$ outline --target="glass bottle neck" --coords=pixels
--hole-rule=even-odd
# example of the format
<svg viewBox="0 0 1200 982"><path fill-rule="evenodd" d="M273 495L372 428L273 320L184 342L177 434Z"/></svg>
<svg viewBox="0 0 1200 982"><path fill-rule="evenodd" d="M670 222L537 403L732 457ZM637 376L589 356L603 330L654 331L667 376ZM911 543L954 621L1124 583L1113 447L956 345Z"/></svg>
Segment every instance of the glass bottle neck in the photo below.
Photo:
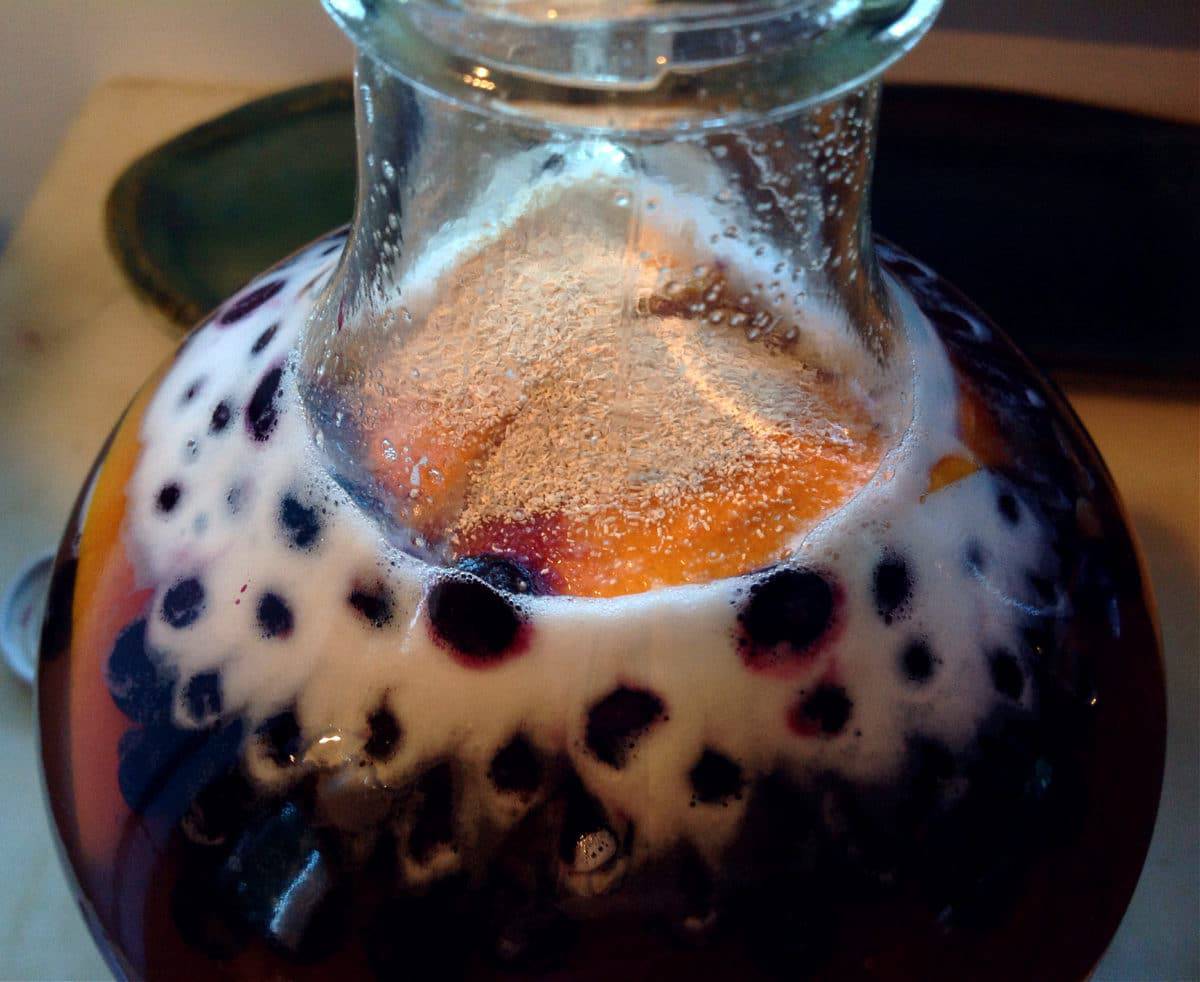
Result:
<svg viewBox="0 0 1200 982"><path fill-rule="evenodd" d="M624 472L621 495L647 481L687 482L682 458L706 448L681 446L678 473L663 475L654 438L661 425L687 429L686 419L670 424L672 372L690 376L683 393L702 410L726 414L756 447L756 415L793 412L781 380L776 402L747 411L740 397L787 362L837 387L872 393L903 387L894 350L901 339L872 250L868 206L879 90L871 81L822 101L739 125L607 130L596 125L596 106L581 107L582 127L468 104L410 82L365 52L356 64L359 186L356 218L340 266L307 325L300 351L298 384L330 470L400 547L440 562L447 553L444 531L464 500L431 495L423 467L474 496L470 477L443 474L435 459L477 468L499 444L494 423L518 418L533 429L562 427L572 442L545 455L587 456L589 441L610 455L573 470L608 479L613 465ZM540 424L525 409L553 387L565 401ZM451 437L438 422L439 413L454 417ZM474 80L485 87L489 75L482 67Z"/></svg>

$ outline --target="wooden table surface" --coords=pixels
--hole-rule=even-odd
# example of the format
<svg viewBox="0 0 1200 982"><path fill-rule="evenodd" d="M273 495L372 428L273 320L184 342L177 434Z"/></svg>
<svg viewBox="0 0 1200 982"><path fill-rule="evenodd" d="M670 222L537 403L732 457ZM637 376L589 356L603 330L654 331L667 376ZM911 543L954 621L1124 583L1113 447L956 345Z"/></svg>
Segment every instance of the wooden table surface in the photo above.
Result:
<svg viewBox="0 0 1200 982"><path fill-rule="evenodd" d="M163 139L258 93L241 87L124 80L103 84L88 100L0 262L0 581L3 586L29 555L54 543L92 459L131 393L174 347L179 334L161 315L134 297L105 247L101 207L110 184L128 162ZM1095 980L1200 980L1200 861L1196 832L1200 806L1200 682L1200 403L1189 398L1129 394L1112 387L1104 390L1069 389L1069 394L1117 478L1147 556L1160 607L1167 654L1171 715L1166 787L1150 858L1128 915ZM30 692L18 680L0 670L0 781L0 979L108 979L76 908L52 843L38 778Z"/></svg>

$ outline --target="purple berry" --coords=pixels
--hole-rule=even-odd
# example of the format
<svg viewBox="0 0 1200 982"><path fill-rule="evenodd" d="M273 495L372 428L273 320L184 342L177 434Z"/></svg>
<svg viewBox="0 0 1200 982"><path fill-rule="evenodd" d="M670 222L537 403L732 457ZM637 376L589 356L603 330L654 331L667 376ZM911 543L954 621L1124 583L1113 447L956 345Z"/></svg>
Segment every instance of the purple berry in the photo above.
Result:
<svg viewBox="0 0 1200 982"><path fill-rule="evenodd" d="M256 613L259 626L263 637L269 639L286 639L294 630L294 617L292 611L282 597L272 592L266 592L259 599Z"/></svg>
<svg viewBox="0 0 1200 982"><path fill-rule="evenodd" d="M294 495L288 494L282 499L278 515L279 522L291 547L303 551L308 551L316 545L322 526L317 508L302 504Z"/></svg>
<svg viewBox="0 0 1200 982"><path fill-rule="evenodd" d="M1002 492L997 499L997 507L1000 514L1005 521L1010 525L1015 526L1020 522L1021 516L1019 505L1014 495L1009 492Z"/></svg>
<svg viewBox="0 0 1200 982"><path fill-rule="evenodd" d="M183 691L183 703L191 719L197 723L202 724L219 717L222 711L222 688L220 675L215 672L205 672L193 676L186 684Z"/></svg>
<svg viewBox="0 0 1200 982"><path fill-rule="evenodd" d="M900 660L903 673L908 680L920 684L929 680L932 676L935 665L935 658L928 644L923 640L919 639L913 641L902 651Z"/></svg>
<svg viewBox="0 0 1200 982"><path fill-rule="evenodd" d="M210 422L209 431L214 435L221 433L226 429L232 417L232 410L227 402L221 401L214 409Z"/></svg>
<svg viewBox="0 0 1200 982"><path fill-rule="evenodd" d="M380 706L367 717L368 738L364 745L364 752L370 757L379 761L385 761L393 757L402 735L402 730L394 714L385 706Z"/></svg>
<svg viewBox="0 0 1200 982"><path fill-rule="evenodd" d="M420 802L418 813L409 837L408 848L411 855L418 863L427 860L438 845L450 843L453 838L453 776L448 762L437 765L423 775L417 785Z"/></svg>
<svg viewBox="0 0 1200 982"><path fill-rule="evenodd" d="M199 579L193 577L178 581L166 591L162 603L162 616L164 621L174 629L184 629L191 626L201 615L205 608L206 601L204 588Z"/></svg>
<svg viewBox="0 0 1200 982"><path fill-rule="evenodd" d="M302 752L302 735L294 710L286 710L268 719L258 728L256 735L267 755L277 766L286 767L297 762Z"/></svg>
<svg viewBox="0 0 1200 982"><path fill-rule="evenodd" d="M903 616L912 594L912 580L906 562L894 553L887 553L876 566L873 577L873 593L877 612L887 625Z"/></svg>
<svg viewBox="0 0 1200 982"><path fill-rule="evenodd" d="M785 567L776 570L750 587L749 597L739 616L743 637L743 655L749 667L759 670L771 670L785 667L805 659L833 625L836 596L834 588L826 578L813 570ZM778 646L787 646L781 654Z"/></svg>
<svg viewBox="0 0 1200 982"><path fill-rule="evenodd" d="M689 773L689 778L696 801L707 804L718 804L740 795L744 782L741 769L733 760L714 750L707 747Z"/></svg>
<svg viewBox="0 0 1200 982"><path fill-rule="evenodd" d="M665 705L658 696L647 690L621 686L611 692L592 706L588 712L585 737L586 746L598 760L615 768L624 766L638 739L665 716Z"/></svg>
<svg viewBox="0 0 1200 982"><path fill-rule="evenodd" d="M256 340L251 348L251 355L259 355L271 342L274 338L280 326L278 322L268 327Z"/></svg>
<svg viewBox="0 0 1200 982"><path fill-rule="evenodd" d="M819 686L813 693L796 704L789 713L789 722L796 733L805 736L832 736L842 732L851 715L853 704L843 687L827 683Z"/></svg>
<svg viewBox="0 0 1200 982"><path fill-rule="evenodd" d="M218 324L222 326L228 326L241 320L278 294L286 284L286 279L277 279L264 284L244 294L235 300L219 317Z"/></svg>
<svg viewBox="0 0 1200 982"><path fill-rule="evenodd" d="M182 495L182 491L180 487L177 483L172 482L165 485L160 489L156 498L156 504L159 511L165 514L169 514L178 504Z"/></svg>
<svg viewBox="0 0 1200 982"><path fill-rule="evenodd" d="M146 724L168 720L171 714L175 683L171 675L160 666L158 654L147 647L147 625L145 620L139 620L122 631L118 637L106 665L105 680L115 704L128 717L137 722Z"/></svg>
<svg viewBox="0 0 1200 982"><path fill-rule="evenodd" d="M489 554L464 557L456 562L456 568L477 577L496 589L512 594L521 595L537 595L543 592L537 578L525 567L506 557Z"/></svg>
<svg viewBox="0 0 1200 982"><path fill-rule="evenodd" d="M1014 701L1019 700L1023 694L1025 683L1024 675L1016 656L1006 649L998 649L990 654L989 658L992 681L997 692Z"/></svg>
<svg viewBox="0 0 1200 982"><path fill-rule="evenodd" d="M517 734L495 754L490 765L488 775L494 786L500 791L522 794L531 794L539 788L542 778L542 766L537 753L527 739L522 734Z"/></svg>
<svg viewBox="0 0 1200 982"><path fill-rule="evenodd" d="M277 403L283 370L281 366L276 366L268 371L259 383L247 407L245 416L247 428L252 438L258 442L264 442L269 438L278 421L278 412Z"/></svg>
<svg viewBox="0 0 1200 982"><path fill-rule="evenodd" d="M481 666L498 663L506 654L514 650L524 625L522 617L506 597L480 580L454 577L441 580L432 587L427 598L427 607L431 625L435 635L474 665Z"/></svg>
<svg viewBox="0 0 1200 982"><path fill-rule="evenodd" d="M381 582L368 587L359 585L352 590L347 599L348 604L375 628L382 628L392 621L394 601L391 591Z"/></svg>

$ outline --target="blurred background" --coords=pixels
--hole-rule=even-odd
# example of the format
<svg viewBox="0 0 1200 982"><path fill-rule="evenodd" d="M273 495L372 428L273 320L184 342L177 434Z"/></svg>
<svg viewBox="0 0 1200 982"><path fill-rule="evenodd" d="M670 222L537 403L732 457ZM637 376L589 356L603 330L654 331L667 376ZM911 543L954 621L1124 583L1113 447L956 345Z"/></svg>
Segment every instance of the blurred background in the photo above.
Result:
<svg viewBox="0 0 1200 982"><path fill-rule="evenodd" d="M66 127L95 83L115 75L279 85L345 72L351 49L314 0L2 0L0 120L0 229L11 229L40 179ZM1200 118L1197 67L1200 63L1200 2L1185 0L948 0L935 33L896 72L902 77L959 75L1011 88L1031 89L1194 120Z"/></svg>
<svg viewBox="0 0 1200 982"><path fill-rule="evenodd" d="M1121 356L1121 338L1175 365L1170 386L1121 369L1070 383L1066 391L1112 468L1142 542L1162 614L1168 669L1171 725L1164 804L1143 879L1123 927L1092 982L1200 982L1200 676L1200 372L1179 371L1179 351L1195 365L1198 333L1191 288L1200 251L1200 127L1200 3L1194 0L949 0L936 29L889 77L893 82L939 83L1049 96L1142 114L1154 127L1122 129L1132 116L1106 130L1092 115L1067 128L1073 157L1037 156L1038 121L1018 105L990 116L928 112L927 104L885 95L877 224L959 282L1005 327L1030 330L1030 317L1011 318L1004 306L1096 332L1092 308L1115 325L1108 350ZM54 543L85 471L131 392L179 340L179 327L138 300L111 260L102 229L107 191L129 162L172 135L265 92L349 72L351 49L314 0L0 0L0 399L0 590L27 559ZM86 933L53 849L38 787L29 691L0 669L0 867L15 871L0 887L0 978L99 978L105 970ZM992 161L1010 141L1025 148L982 174L982 188L1012 187L1029 209L1073 198L1122 245L1114 275L1074 249L1095 236L1075 224L1072 244L1010 221L1012 199L993 194L993 217L955 204L962 160ZM913 158L913 133L940 133L935 169L905 177L886 162ZM1006 271L1017 252L1047 279L972 280L991 260ZM1150 232L1132 234L1111 217L1154 210ZM1082 190L1076 161L1087 160L1087 139L1111 153L1090 168ZM182 87L103 84L131 78L193 83ZM1093 269L1064 269L1056 260L1064 254ZM889 202L916 201L919 208L885 210ZM1066 227L1059 215L1047 219L1055 233ZM1032 348L1040 326L1021 339Z"/></svg>

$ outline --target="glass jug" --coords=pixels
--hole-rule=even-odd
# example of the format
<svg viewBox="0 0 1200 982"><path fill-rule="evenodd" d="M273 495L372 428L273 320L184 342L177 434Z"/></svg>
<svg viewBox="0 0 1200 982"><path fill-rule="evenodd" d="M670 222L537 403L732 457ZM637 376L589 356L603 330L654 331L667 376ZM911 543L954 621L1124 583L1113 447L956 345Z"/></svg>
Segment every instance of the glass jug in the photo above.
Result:
<svg viewBox="0 0 1200 982"><path fill-rule="evenodd" d="M937 2L647 3L325 0L355 43L360 187L355 222L285 259L211 314L133 401L85 486L57 559L42 642L38 702L51 812L89 924L117 974L130 977L412 977L1016 979L1085 977L1115 931L1141 867L1155 815L1163 757L1164 690L1152 605L1126 521L1105 468L1065 402L986 318L921 262L872 237L867 206L881 71L920 38Z"/></svg>

